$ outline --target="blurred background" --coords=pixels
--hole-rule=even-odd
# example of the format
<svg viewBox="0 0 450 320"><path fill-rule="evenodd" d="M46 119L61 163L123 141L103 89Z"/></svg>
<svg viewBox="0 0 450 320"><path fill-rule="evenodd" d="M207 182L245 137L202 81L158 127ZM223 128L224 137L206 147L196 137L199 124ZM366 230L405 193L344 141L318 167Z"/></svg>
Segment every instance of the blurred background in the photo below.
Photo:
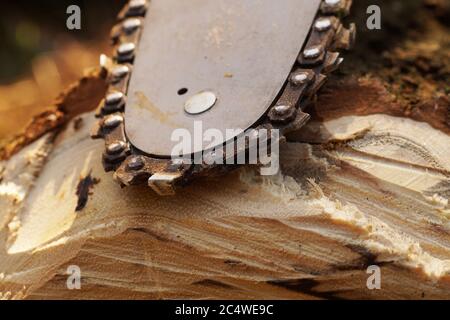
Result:
<svg viewBox="0 0 450 320"><path fill-rule="evenodd" d="M85 71L98 65L100 53L110 53L109 40L109 32L115 21L115 17L126 1L122 0L15 0L13 1L2 1L0 16L0 38L2 42L0 49L0 140L8 137L24 127L33 115L37 114L49 106L63 89L81 77ZM82 30L67 30L66 21L69 16L66 12L68 6L75 4L81 7Z"/></svg>

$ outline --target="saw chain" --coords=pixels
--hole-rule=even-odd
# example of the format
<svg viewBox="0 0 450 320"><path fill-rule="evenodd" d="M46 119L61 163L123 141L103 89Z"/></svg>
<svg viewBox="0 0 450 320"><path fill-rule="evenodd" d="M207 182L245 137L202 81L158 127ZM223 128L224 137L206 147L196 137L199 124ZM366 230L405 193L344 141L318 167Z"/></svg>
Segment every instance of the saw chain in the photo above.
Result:
<svg viewBox="0 0 450 320"><path fill-rule="evenodd" d="M145 50L149 50L146 43L142 48L141 39L146 32L147 19L158 19L158 17L148 17L154 0L130 0L119 14L117 25L112 29L111 36L114 47L114 55L112 59L103 57L101 63L109 85L108 92L96 111L96 115L99 119L92 131L92 139L104 138L105 148L102 158L104 169L108 172L113 171L115 180L122 186L147 184L160 195L173 195L176 189L200 177L222 174L236 167L236 165L200 164L190 164L178 161L167 155L155 155L135 146L126 129L126 124L131 123L126 114L129 99L129 85L136 71L136 61ZM339 52L351 48L355 39L355 25L351 23L348 28L344 27L342 19L349 14L352 0L321 0L314 14L312 24L308 24L306 41L295 45L302 49L296 55L296 60L291 62L291 69L285 76L283 85L261 117L253 119L252 129L280 130L280 137L303 126L311 117L306 113L308 106L315 102L316 94L326 81L328 74L337 69L343 60ZM235 148L231 153L227 152L219 156L227 159L249 151L247 144L242 148ZM168 114L155 109L162 120L167 120ZM160 137L149 135L148 139L160 139ZM186 89L181 89L180 95L185 93ZM220 44L220 38L216 37L216 42ZM190 3L181 0L179 3Z"/></svg>

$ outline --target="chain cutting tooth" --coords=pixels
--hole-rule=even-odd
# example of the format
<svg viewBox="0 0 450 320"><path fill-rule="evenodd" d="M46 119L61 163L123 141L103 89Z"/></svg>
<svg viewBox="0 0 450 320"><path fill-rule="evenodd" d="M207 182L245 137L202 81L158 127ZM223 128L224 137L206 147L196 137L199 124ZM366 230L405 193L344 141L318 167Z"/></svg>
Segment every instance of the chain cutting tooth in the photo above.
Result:
<svg viewBox="0 0 450 320"><path fill-rule="evenodd" d="M298 109L296 114L296 118L287 126L286 126L284 130L284 134L294 131L295 131L301 128L309 121L311 117L309 114L302 111L300 110L302 109Z"/></svg>
<svg viewBox="0 0 450 320"><path fill-rule="evenodd" d="M171 196L176 194L174 186L174 182L182 176L178 173L162 173L157 173L149 178L148 184L158 195L165 196Z"/></svg>
<svg viewBox="0 0 450 320"><path fill-rule="evenodd" d="M102 120L97 120L92 128L90 133L90 137L93 139L99 139L103 138L102 128L101 123Z"/></svg>
<svg viewBox="0 0 450 320"><path fill-rule="evenodd" d="M340 53L338 52L328 52L324 62L323 73L327 74L331 73L336 70L343 61L343 58L340 57Z"/></svg>
<svg viewBox="0 0 450 320"><path fill-rule="evenodd" d="M356 40L356 26L353 22L348 29L342 28L338 34L337 33L336 39L333 45L333 48L338 49L344 50L348 50L352 49Z"/></svg>
<svg viewBox="0 0 450 320"><path fill-rule="evenodd" d="M158 195L165 196L170 196L175 195L177 185L182 183L183 178L185 174L191 167L190 165L186 165L181 162L179 163L174 162L170 161L168 165L164 170L156 172L148 179L148 184Z"/></svg>
<svg viewBox="0 0 450 320"><path fill-rule="evenodd" d="M327 76L323 74L318 74L320 75L316 76L314 83L311 85L306 93L306 96L310 98L311 98L317 94L317 93L320 89L325 83L327 79Z"/></svg>
<svg viewBox="0 0 450 320"><path fill-rule="evenodd" d="M101 54L100 57L100 66L105 73L109 74L110 70L113 68L114 64L113 60L111 58L104 54Z"/></svg>

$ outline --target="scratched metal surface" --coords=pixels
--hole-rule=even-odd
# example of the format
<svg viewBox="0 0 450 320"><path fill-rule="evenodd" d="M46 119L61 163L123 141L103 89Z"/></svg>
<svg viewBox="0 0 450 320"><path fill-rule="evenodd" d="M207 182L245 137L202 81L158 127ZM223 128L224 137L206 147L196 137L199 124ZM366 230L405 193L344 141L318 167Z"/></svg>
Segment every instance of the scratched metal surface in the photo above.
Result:
<svg viewBox="0 0 450 320"><path fill-rule="evenodd" d="M150 4L144 27L145 31L141 40L130 85L126 110L126 133L133 145L148 154L158 156L169 156L175 143L170 140L174 129L185 128L194 134L194 121L202 121L203 129L215 128L224 133L226 129L246 129L252 126L268 109L282 88L303 45L320 4L320 0L192 0L188 1L172 0L152 0ZM184 103L190 96L206 90L214 92L218 99L214 107L202 114L193 116L184 112ZM188 92L184 96L177 93L182 88L187 88ZM205 142L202 147L198 146L193 152L197 152L210 143ZM217 146L226 141L216 141Z"/></svg>

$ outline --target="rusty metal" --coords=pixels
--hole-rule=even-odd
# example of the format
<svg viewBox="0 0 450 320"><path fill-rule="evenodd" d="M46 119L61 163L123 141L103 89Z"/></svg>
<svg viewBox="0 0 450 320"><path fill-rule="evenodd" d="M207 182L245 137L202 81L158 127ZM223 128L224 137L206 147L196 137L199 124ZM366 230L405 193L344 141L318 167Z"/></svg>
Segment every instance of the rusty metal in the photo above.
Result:
<svg viewBox="0 0 450 320"><path fill-rule="evenodd" d="M167 0L155 0L151 3L143 0L131 0L119 14L119 24L112 29L111 36L115 49L114 62L112 66L106 62L104 67L108 73L109 90L105 98L100 104L96 114L100 119L92 133L92 138L102 138L105 142L105 151L103 155L103 163L106 171L114 171L114 178L123 186L146 183L160 195L172 195L175 189L198 177L223 173L236 166L200 164L188 164L171 160L166 150L160 153L156 152L144 152L138 149L133 139L136 133L130 134L128 127L131 112L136 101L135 97L130 97L129 87L130 83L148 85L144 79L132 77L134 68L145 68L147 57L139 56L139 43L144 29L146 30L145 39L152 39L153 33L147 30L147 24L151 25L150 18L157 19L156 13L161 11ZM317 14L314 21L308 22L308 27L295 31L309 35L306 40L300 36L296 44L301 50L292 59L290 69L277 91L273 88L272 99L269 103L259 100L253 108L260 111L244 122L242 129L253 128L278 129L283 134L300 128L308 121L309 116L305 111L314 99L317 92L325 82L328 74L336 69L343 61L338 51L351 48L355 38L355 27L344 28L341 18L348 14L352 0L317 0ZM218 101L196 115L188 115L184 109L188 99L203 89L214 93L214 88L206 87L203 82L193 93L187 86L181 85L185 74L180 74L178 83L158 83L174 89L182 110L179 120L183 117L204 117L220 109L220 94ZM209 151L208 156L220 157L227 159L247 150L245 148L230 154L211 155ZM236 111L229 115L237 122L243 116ZM226 72L222 76L224 81L233 79L234 75ZM155 4L155 15L150 14L145 18L148 9L152 9ZM206 120L216 124L224 119L213 118ZM246 90L251 93L253 87L246 82ZM189 7L190 2L182 2L185 7ZM181 2L169 0L172 5ZM160 139L148 135L147 139ZM148 145L141 149L147 151ZM236 4L243 1L231 1ZM176 120L172 126L177 127ZM232 128L238 127L234 122ZM271 55L270 49L266 54ZM283 0L295 4L290 0Z"/></svg>

